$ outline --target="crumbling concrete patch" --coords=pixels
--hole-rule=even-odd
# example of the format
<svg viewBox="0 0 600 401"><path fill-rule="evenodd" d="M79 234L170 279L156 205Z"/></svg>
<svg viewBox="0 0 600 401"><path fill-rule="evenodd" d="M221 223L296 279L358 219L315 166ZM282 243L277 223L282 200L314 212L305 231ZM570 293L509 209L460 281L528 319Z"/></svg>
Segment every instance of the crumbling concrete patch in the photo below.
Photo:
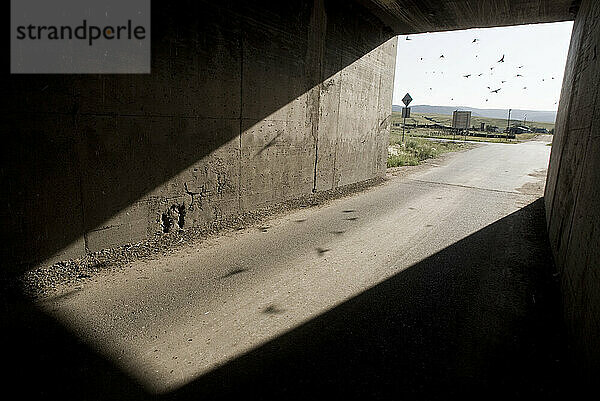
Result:
<svg viewBox="0 0 600 401"><path fill-rule="evenodd" d="M160 217L160 222L161 228L163 233L168 233L174 230L184 229L185 223L186 208L185 204L176 204L169 207L166 212L162 213Z"/></svg>

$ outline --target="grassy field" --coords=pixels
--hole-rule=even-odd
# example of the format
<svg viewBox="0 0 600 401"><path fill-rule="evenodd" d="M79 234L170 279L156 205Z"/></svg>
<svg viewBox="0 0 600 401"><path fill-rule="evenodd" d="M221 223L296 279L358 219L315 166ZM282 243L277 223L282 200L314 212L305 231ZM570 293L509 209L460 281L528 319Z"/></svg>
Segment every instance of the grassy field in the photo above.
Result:
<svg viewBox="0 0 600 401"><path fill-rule="evenodd" d="M395 123L402 123L401 112L392 112L392 128L390 134L390 145L388 149L388 167L395 167L409 165L417 165L424 160L437 157L443 153L457 151L468 148L470 144L453 142L433 142L424 138L431 137L446 139L457 139L478 142L518 143L532 138L537 135L529 133L517 134L515 139L478 137L472 136L456 136L429 128L406 128L405 133L405 144L402 143L402 128L394 126ZM426 114L412 113L411 118L406 119L406 124L441 124L447 126L452 126L452 115ZM482 123L496 126L503 130L506 126L507 120L472 116L471 121L471 126L478 126ZM554 123L528 122L529 127L545 128L549 130L554 128Z"/></svg>
<svg viewBox="0 0 600 401"><path fill-rule="evenodd" d="M406 124L430 124L439 123L448 126L452 126L452 115L428 114L411 113L411 118L406 119ZM507 120L505 119L498 119L482 117L472 116L470 125L478 127L481 123L485 123L487 125L497 126L501 131L506 128ZM531 122L527 121L527 126L531 127L544 128L548 129L549 131L554 128L554 123L536 122ZM392 112L392 124L402 122L401 112Z"/></svg>
<svg viewBox="0 0 600 401"><path fill-rule="evenodd" d="M405 137L416 137L429 138L433 137L441 139L450 139L463 140L475 142L484 142L507 143L518 143L533 138L536 134L518 134L516 139L496 138L491 138L470 136L448 135L439 133L434 130L421 128L416 129L412 128L405 131ZM402 134L402 129L392 129L390 136L391 142L400 141Z"/></svg>
<svg viewBox="0 0 600 401"><path fill-rule="evenodd" d="M403 145L399 139L392 140L388 149L388 154L387 167L394 167L412 165L417 165L424 160L437 157L444 153L462 150L468 148L470 144L453 142L436 142L417 137L408 137Z"/></svg>
<svg viewBox="0 0 600 401"><path fill-rule="evenodd" d="M532 139L536 134L529 133L517 134L515 139L478 137L474 136L460 137L437 129L429 128L406 128L405 134L414 137L432 137L446 139L462 139L477 142L492 142L517 143ZM407 124L432 124L436 123L451 127L452 121L452 116L435 114L426 114L412 113L410 118L405 119ZM479 126L482 122L488 125L493 125L498 126L502 131L506 126L507 121L503 119L498 119L478 117L472 117L471 122L471 126ZM392 117L391 142L397 141L402 135L402 128L394 125L402 122L401 112L393 112ZM554 128L554 123L548 123L528 122L527 125L531 127L545 128L549 130Z"/></svg>

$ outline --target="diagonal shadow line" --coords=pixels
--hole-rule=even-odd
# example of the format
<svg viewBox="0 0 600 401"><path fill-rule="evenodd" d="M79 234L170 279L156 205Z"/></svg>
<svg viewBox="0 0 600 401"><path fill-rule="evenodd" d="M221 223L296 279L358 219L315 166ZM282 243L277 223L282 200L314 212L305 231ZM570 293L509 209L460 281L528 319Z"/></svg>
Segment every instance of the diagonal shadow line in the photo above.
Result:
<svg viewBox="0 0 600 401"><path fill-rule="evenodd" d="M152 4L152 73L145 75L9 75L7 63L0 79L6 92L1 101L0 131L10 133L1 149L0 168L1 203L8 206L0 214L4 229L0 235L0 260L3 274L18 275L34 264L66 250L72 258L93 246L86 236L127 207L137 205L132 213L142 219L155 212L149 205L157 196L143 197L219 149L229 164L242 163L230 154L241 154L236 141L245 130L285 106L393 36L367 11L355 3L351 7L336 0L326 0L327 30L324 34L324 59L318 60L310 42L312 1L285 2L228 0L213 2L188 0L179 2L157 2ZM236 177L232 172L231 187L237 187ZM352 40L351 46L339 46ZM182 183L181 196L186 197Z"/></svg>
<svg viewBox="0 0 600 401"><path fill-rule="evenodd" d="M252 399L321 399L325 397L376 399L452 399L459 396L481 396L487 399L526 398L559 399L571 390L557 285L551 277L554 269L546 234L543 203L541 199L453 244L325 313L167 394L155 395L147 393L139 383L110 361L84 344L62 325L16 294L2 293L1 338L7 349L3 361L10 369L4 375L7 393L13 387L25 399L43 396L47 398L103 400L107 399L148 400L228 399L241 396Z"/></svg>
<svg viewBox="0 0 600 401"><path fill-rule="evenodd" d="M325 397L373 399L453 399L458 396L481 396L491 400L509 397L560 398L568 388L568 375L565 371L564 329L561 317L558 289L552 275L554 268L545 229L543 203L541 199L429 257L329 311L214 370L172 393L163 395L161 399L193 399L198 396L214 399L227 399L238 396L263 399L321 399Z"/></svg>

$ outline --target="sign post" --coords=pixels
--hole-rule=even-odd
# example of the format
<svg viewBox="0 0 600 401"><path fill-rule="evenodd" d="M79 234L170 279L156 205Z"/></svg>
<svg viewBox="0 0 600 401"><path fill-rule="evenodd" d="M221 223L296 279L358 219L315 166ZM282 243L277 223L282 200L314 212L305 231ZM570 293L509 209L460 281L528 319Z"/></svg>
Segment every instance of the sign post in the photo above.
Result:
<svg viewBox="0 0 600 401"><path fill-rule="evenodd" d="M509 109L508 111L508 115L507 128L506 139L508 142L508 136L510 132L510 123L511 119L510 118L512 109Z"/></svg>
<svg viewBox="0 0 600 401"><path fill-rule="evenodd" d="M412 100L413 100L409 93L406 93L406 94L402 100L406 107L402 109L403 124L402 139L402 143L406 142L405 141L405 126L406 118L411 116L410 115L410 108L408 107Z"/></svg>

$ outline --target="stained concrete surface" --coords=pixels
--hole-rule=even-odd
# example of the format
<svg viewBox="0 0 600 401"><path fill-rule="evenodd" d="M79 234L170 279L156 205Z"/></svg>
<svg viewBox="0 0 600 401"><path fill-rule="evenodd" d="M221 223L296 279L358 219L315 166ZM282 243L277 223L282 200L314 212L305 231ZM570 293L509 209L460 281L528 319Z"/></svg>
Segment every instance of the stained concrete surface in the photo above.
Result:
<svg viewBox="0 0 600 401"><path fill-rule="evenodd" d="M0 274L17 275L37 265L43 265L142 240L158 232L199 226L276 202L384 175L392 95L396 40L392 32L361 5L353 3L342 6L336 1L188 1L153 3L151 73L142 75L2 75L4 94L0 108L0 130L5 134L0 161L1 205Z"/></svg>
<svg viewBox="0 0 600 401"><path fill-rule="evenodd" d="M600 160L600 48L600 3L592 0L583 0L573 28L556 123L556 133L553 140L545 198L546 212L550 242L560 274L565 314L568 326L573 359L577 361L578 375L583 378L581 385L595 388L600 365Z"/></svg>
<svg viewBox="0 0 600 401"><path fill-rule="evenodd" d="M514 145L486 145L448 157L445 161L402 177L391 177L386 184L321 207L302 210L272 220L259 227L194 244L159 260L135 262L120 273L103 275L33 304L12 303L5 312L12 318L5 341L26 354L10 360L15 380L33 363L40 374L28 373L36 384L27 391L95 399L169 399L246 397L267 399L341 397L431 399L476 395L490 399L537 397L549 399L561 397L566 382L560 310L552 260L546 237L541 193L520 193L523 182L543 181L543 176L529 175L546 167L549 147L542 142ZM514 167L500 180L498 172L507 162ZM64 359L53 359L75 343Z"/></svg>

